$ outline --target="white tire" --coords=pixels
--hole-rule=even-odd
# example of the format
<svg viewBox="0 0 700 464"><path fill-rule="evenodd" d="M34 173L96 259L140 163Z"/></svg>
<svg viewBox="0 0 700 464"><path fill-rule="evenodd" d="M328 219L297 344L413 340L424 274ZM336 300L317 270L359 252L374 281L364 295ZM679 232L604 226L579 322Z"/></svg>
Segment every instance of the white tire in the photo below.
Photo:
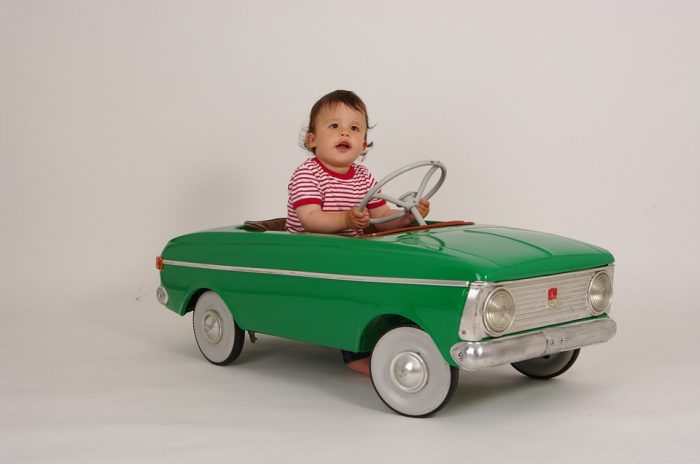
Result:
<svg viewBox="0 0 700 464"><path fill-rule="evenodd" d="M370 365L372 383L378 395L389 408L403 415L415 417L423 417L434 413L447 403L456 388L458 381L458 370L447 363L429 335L421 329L410 326L402 326L391 330L382 336L376 344L372 353Z"/></svg>
<svg viewBox="0 0 700 464"><path fill-rule="evenodd" d="M201 352L207 360L214 364L221 365L227 365L234 361L242 351L245 333L237 326L229 309L221 297L213 291L207 291L200 296L195 306L193 320L193 326L196 342Z"/></svg>

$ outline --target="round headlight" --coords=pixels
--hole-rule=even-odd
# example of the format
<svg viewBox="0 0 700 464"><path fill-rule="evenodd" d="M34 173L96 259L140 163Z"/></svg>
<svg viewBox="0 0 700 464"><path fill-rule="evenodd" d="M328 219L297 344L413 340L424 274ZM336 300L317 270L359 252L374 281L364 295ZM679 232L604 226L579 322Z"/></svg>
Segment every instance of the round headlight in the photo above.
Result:
<svg viewBox="0 0 700 464"><path fill-rule="evenodd" d="M509 291L502 287L496 289L489 294L484 304L483 316L483 320L487 333L493 336L497 336L503 334L509 329L514 319L515 307L513 298Z"/></svg>
<svg viewBox="0 0 700 464"><path fill-rule="evenodd" d="M593 314L598 315L603 313L609 308L613 292L612 282L610 277L607 272L601 271L594 275L590 283L588 291L588 299L589 305Z"/></svg>

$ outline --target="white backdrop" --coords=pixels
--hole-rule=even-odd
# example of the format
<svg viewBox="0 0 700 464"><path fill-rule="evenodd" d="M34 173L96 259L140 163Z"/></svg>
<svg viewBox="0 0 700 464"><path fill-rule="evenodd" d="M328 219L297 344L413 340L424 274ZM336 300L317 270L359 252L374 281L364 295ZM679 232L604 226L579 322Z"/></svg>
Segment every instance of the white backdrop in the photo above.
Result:
<svg viewBox="0 0 700 464"><path fill-rule="evenodd" d="M0 311L0 462L189 460L204 457L235 456L261 460L393 460L396 442L425 443L402 460L410 462L460 455L455 444L471 436L473 450L492 459L598 462L698 462L699 447L690 429L700 410L694 386L700 379L694 335L700 319L697 300L700 175L700 4L693 1L609 1L379 2L67 1L0 1L1 304ZM543 230L595 243L611 250L617 258L614 312L620 331L610 344L589 349L571 376L545 386L532 387L504 368L462 380L455 401L430 421L411 421L388 414L366 381L342 369L334 352L275 339L250 347L252 359L218 371L198 357L187 321L160 307L152 295L159 282L153 260L170 237L195 230L284 215L288 175L307 155L296 145L312 103L337 87L356 91L367 102L375 145L364 163L379 177L408 162L433 157L448 164L448 181L432 202L432 219L463 219Z"/></svg>

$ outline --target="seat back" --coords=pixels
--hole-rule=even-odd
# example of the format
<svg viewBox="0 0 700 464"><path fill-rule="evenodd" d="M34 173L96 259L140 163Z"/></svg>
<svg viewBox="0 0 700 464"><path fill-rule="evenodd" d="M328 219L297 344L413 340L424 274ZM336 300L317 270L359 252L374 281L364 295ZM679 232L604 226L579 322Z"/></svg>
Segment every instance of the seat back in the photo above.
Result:
<svg viewBox="0 0 700 464"><path fill-rule="evenodd" d="M250 231L256 231L260 232L269 231L286 231L286 218L277 218L273 219L257 221L244 221L244 229Z"/></svg>

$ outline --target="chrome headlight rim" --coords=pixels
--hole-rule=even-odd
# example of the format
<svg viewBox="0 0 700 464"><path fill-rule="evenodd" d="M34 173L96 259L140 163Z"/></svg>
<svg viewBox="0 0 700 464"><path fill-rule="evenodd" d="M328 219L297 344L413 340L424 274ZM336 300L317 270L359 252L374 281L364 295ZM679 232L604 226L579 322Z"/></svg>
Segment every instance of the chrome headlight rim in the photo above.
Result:
<svg viewBox="0 0 700 464"><path fill-rule="evenodd" d="M613 293L612 277L605 269L594 274L589 284L587 294L587 301L589 309L593 315L600 315L609 311L611 304ZM600 288L594 288L598 286L601 278L608 282L603 283L602 289L603 295L600 294ZM595 301L599 299L606 302L602 308L599 302ZM605 295L605 286L610 290Z"/></svg>
<svg viewBox="0 0 700 464"><path fill-rule="evenodd" d="M485 331L488 335L497 337L504 334L509 330L513 323L515 318L515 302L512 294L506 287L496 287L487 296L482 307L482 320ZM498 328L493 326L494 321L488 308L499 295L503 295L507 297L507 301L509 301L509 307L506 311L507 320L507 324L501 324ZM499 316L503 316L502 312Z"/></svg>

